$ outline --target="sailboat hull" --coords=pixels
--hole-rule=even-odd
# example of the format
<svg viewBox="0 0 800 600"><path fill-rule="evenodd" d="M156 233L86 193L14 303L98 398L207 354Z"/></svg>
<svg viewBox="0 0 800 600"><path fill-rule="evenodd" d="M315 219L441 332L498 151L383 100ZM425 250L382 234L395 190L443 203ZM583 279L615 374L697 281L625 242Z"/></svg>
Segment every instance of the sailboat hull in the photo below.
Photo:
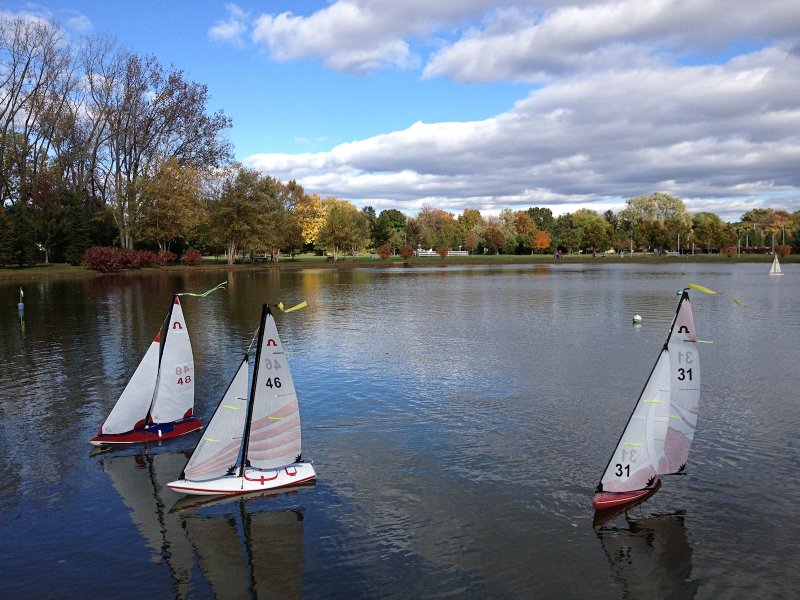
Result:
<svg viewBox="0 0 800 600"><path fill-rule="evenodd" d="M197 417L190 417L176 422L160 424L154 426L137 428L120 434L101 434L89 440L90 445L98 446L155 442L180 436L202 429L202 422Z"/></svg>
<svg viewBox="0 0 800 600"><path fill-rule="evenodd" d="M660 486L660 480L657 476L653 483L649 486L643 489L621 492L602 492L596 493L593 499L593 506L597 511L633 505L645 499L657 491Z"/></svg>
<svg viewBox="0 0 800 600"><path fill-rule="evenodd" d="M229 476L203 481L179 480L168 483L168 487L177 492L190 495L236 495L297 486L316 481L316 473L311 463L294 463L277 469L261 469L247 468L242 477Z"/></svg>

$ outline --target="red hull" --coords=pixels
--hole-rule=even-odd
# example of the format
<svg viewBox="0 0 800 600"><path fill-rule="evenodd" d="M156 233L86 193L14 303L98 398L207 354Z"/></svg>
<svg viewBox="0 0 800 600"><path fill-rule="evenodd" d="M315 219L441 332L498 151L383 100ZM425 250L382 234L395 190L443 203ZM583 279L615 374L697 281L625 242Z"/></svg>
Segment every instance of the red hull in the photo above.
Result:
<svg viewBox="0 0 800 600"><path fill-rule="evenodd" d="M596 493L593 499L593 506L597 511L620 507L634 504L643 500L654 493L660 486L660 479L656 478L654 482L650 486L643 489L623 492L602 492Z"/></svg>
<svg viewBox="0 0 800 600"><path fill-rule="evenodd" d="M191 417L173 423L163 424L163 429L157 427L148 429L142 427L120 434L100 434L88 441L95 446L118 444L129 444L153 442L176 437L196 431L202 428L202 423L197 417Z"/></svg>

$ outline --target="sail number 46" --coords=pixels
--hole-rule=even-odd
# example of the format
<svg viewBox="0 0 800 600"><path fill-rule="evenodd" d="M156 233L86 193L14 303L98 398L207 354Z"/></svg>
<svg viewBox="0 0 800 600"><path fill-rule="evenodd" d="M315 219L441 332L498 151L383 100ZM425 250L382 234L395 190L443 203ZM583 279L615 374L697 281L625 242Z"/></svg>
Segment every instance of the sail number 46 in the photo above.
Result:
<svg viewBox="0 0 800 600"><path fill-rule="evenodd" d="M280 388L282 384L281 383L280 378L276 377L274 378L267 378L266 383L266 387L273 388L273 387L278 388Z"/></svg>

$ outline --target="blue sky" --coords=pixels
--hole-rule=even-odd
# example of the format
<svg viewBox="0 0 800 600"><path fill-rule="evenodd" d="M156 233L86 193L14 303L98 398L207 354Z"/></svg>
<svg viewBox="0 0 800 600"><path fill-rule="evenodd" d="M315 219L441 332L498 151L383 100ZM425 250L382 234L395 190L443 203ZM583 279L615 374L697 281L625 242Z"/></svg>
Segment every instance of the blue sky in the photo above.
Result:
<svg viewBox="0 0 800 600"><path fill-rule="evenodd" d="M558 2L554 0L349 0L241 1L228 4L204 1L114 1L64 0L35 3L0 0L0 13L14 16L24 13L56 19L74 36L109 34L121 45L186 71L188 78L209 86L212 110L221 109L234 121L228 134L240 162L283 180L296 179L310 193L347 199L359 206L398 208L412 215L424 205L460 212L468 207L493 215L503 208L550 207L556 215L581 208L620 210L628 197L662 191L684 198L691 213L709 209L731 221L755 206L800 210L800 11L795 0L773 0L755 5L749 0L622 0Z"/></svg>

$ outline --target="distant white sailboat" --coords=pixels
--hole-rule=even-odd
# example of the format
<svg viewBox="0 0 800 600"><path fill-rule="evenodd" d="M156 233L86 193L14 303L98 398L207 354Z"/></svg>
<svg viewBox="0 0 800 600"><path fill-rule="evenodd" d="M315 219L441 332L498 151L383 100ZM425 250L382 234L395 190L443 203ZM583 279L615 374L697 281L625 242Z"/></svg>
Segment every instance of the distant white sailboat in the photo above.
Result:
<svg viewBox="0 0 800 600"><path fill-rule="evenodd" d="M301 460L301 432L298 402L290 370L270 307L265 304L262 311L251 387L248 395L248 354L246 354L214 414L178 480L167 484L171 489L184 494L201 495L242 494L294 486L315 481L316 475L313 466Z"/></svg>
<svg viewBox="0 0 800 600"><path fill-rule="evenodd" d="M774 257L769 274L777 276L778 275L783 275L777 253Z"/></svg>

